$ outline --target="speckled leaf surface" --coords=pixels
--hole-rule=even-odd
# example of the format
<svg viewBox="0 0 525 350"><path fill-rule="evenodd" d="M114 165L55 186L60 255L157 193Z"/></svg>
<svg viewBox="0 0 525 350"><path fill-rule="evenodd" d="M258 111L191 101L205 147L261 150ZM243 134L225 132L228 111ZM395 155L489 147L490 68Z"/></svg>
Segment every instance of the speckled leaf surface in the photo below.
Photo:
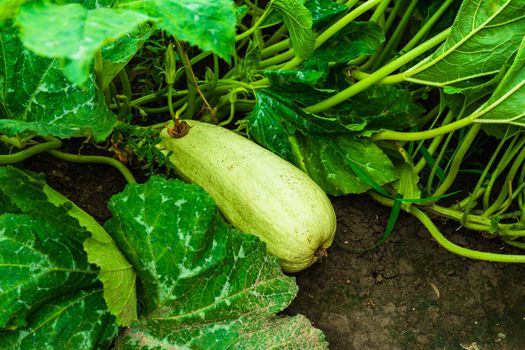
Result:
<svg viewBox="0 0 525 350"><path fill-rule="evenodd" d="M265 91L258 91L256 95L257 105L246 120L250 136L263 146L278 154L285 159L306 170L308 174L326 193L336 195L364 192L371 187L362 181L354 173L351 167L356 166L367 173L377 183L382 185L396 180L397 176L394 166L389 159L377 145L365 139L357 138L348 133L345 126L339 124L338 119L319 118L306 113L287 101L279 98L273 93Z"/></svg>
<svg viewBox="0 0 525 350"><path fill-rule="evenodd" d="M324 24L337 15L342 13L348 10L348 7L343 4L338 3L331 0L307 0L304 4L306 8L310 11L312 18L312 22L314 27Z"/></svg>
<svg viewBox="0 0 525 350"><path fill-rule="evenodd" d="M111 199L109 207L114 216L105 225L134 266L142 286L145 319L133 325L120 340L121 347L128 348L156 349L175 347L200 348L205 349L214 343L228 342L232 339L240 339L244 330L258 322L269 324L269 328L260 328L261 336L268 336L274 332L268 318L285 308L295 296L297 289L293 279L283 274L275 258L268 256L264 245L257 237L239 232L224 222L211 197L198 186L186 184L178 180L167 180L154 176L143 185L128 185L124 191ZM316 345L323 342L319 332Z"/></svg>
<svg viewBox="0 0 525 350"><path fill-rule="evenodd" d="M84 251L78 253L84 260L97 265L102 270L93 272L94 266L90 267L91 273L96 273L104 286L104 295L109 309L117 318L119 325L128 325L133 321L137 320L137 305L135 285L135 274L133 268L122 254L106 231L90 216L77 207L65 197L48 186L44 182L14 167L0 167L0 197L6 205L0 205L0 214L7 212L12 213L22 213L28 215L32 218L42 220L56 231L60 233L63 239L69 242L80 251L85 250L88 254L86 258Z"/></svg>
<svg viewBox="0 0 525 350"><path fill-rule="evenodd" d="M167 319L160 320L152 319L143 321L124 331L118 340L116 346L116 350L148 350L153 349L157 350L178 349L210 350L243 349L249 350L256 349L294 349L298 350L323 349L328 349L328 345L325 341L321 331L312 327L309 320L301 314L293 317L271 317L263 319L240 318L226 322L219 322L211 324L202 323L188 327L180 327L177 322Z"/></svg>
<svg viewBox="0 0 525 350"><path fill-rule="evenodd" d="M5 350L37 350L107 349L118 332L114 317L110 315L106 309L101 289L90 289L67 294L57 298L36 310L29 318L27 327L16 331L0 332L0 343Z"/></svg>
<svg viewBox="0 0 525 350"><path fill-rule="evenodd" d="M119 7L138 11L151 17L155 20L158 27L182 41L186 41L191 45L196 45L203 51L212 51L228 61L234 52L236 29L236 13L233 0L218 0L214 1L200 0L124 0L119 2Z"/></svg>
<svg viewBox="0 0 525 350"><path fill-rule="evenodd" d="M97 271L87 261L82 245L63 234L62 230L58 227L50 225L43 220L24 215L7 213L0 216L0 301L0 328L14 329L25 324L27 315L37 307L63 293L72 290L92 285L96 281Z"/></svg>
<svg viewBox="0 0 525 350"><path fill-rule="evenodd" d="M498 73L502 66L506 64L515 52L525 34L525 0L499 0L495 1L479 0L463 1L448 38L435 52L413 68L407 72L419 72L407 80L420 83L441 86L454 84L459 82L472 80L476 81L475 85L479 84L475 79L484 76L488 79Z"/></svg>
<svg viewBox="0 0 525 350"><path fill-rule="evenodd" d="M83 84L88 80L95 53L105 45L114 41L133 31L136 27L150 19L147 15L136 12L119 9L103 8L88 9L80 4L74 3L59 6L51 3L32 2L22 5L16 19L20 32L20 37L24 45L39 56L51 58L58 58L62 60L65 74L70 81L76 84Z"/></svg>
<svg viewBox="0 0 525 350"><path fill-rule="evenodd" d="M0 132L12 136L20 135L25 136L39 135L66 138L77 136L92 136L99 141L105 139L111 132L116 120L115 115L108 110L104 103L103 96L97 89L92 79L88 80L83 87L74 86L66 78L57 59L42 58L25 49L19 40L14 36L12 28L0 33Z"/></svg>

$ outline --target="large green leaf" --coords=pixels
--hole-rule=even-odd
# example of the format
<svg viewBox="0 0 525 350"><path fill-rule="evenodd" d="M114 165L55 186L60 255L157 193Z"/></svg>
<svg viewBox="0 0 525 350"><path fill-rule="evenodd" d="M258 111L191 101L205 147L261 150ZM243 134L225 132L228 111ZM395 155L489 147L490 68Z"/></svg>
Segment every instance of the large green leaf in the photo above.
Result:
<svg viewBox="0 0 525 350"><path fill-rule="evenodd" d="M134 31L124 36L118 40L102 48L104 84L106 88L113 79L128 63L142 47L144 43L151 35L153 31L151 27L147 24L144 24Z"/></svg>
<svg viewBox="0 0 525 350"><path fill-rule="evenodd" d="M348 130L369 136L372 132L383 129L396 130L403 130L415 126L419 118L425 110L422 107L413 101L413 98L409 91L401 87L389 85L372 85L371 87L360 93L354 96L348 101L337 106L327 112L327 115L333 115L338 117L341 124L345 126Z"/></svg>
<svg viewBox="0 0 525 350"><path fill-rule="evenodd" d="M291 45L297 57L308 58L313 53L315 41L315 36L312 30L312 15L308 9L304 5L305 0L273 0L272 6L282 17L290 36Z"/></svg>
<svg viewBox="0 0 525 350"><path fill-rule="evenodd" d="M24 3L28 1L29 0L0 0L0 22L6 21L6 20L10 19L15 16L20 6ZM1 22L0 25L1 27Z"/></svg>
<svg viewBox="0 0 525 350"><path fill-rule="evenodd" d="M446 42L431 55L407 72L411 75L417 73L406 80L425 84L442 86L484 77L488 80L500 70L510 59L515 52L525 34L525 0L467 0L463 2L452 28L451 32Z"/></svg>
<svg viewBox="0 0 525 350"><path fill-rule="evenodd" d="M246 330L258 331L261 338L268 338L273 346L278 346L285 336L277 338L270 335L281 332L289 336L293 333L286 330L292 321L278 322L272 315L286 307L297 293L297 287L292 278L283 275L275 258L268 256L264 245L257 237L239 232L225 223L211 197L198 186L186 184L180 181L153 177L143 185L128 185L124 191L111 199L109 207L115 216L105 225L134 266L140 279L145 318L125 332L119 342L122 348L133 348L140 344L146 349L179 348L209 349L219 347L230 342L243 344ZM317 334L311 341L311 347L324 344L321 334L303 325L303 331Z"/></svg>
<svg viewBox="0 0 525 350"><path fill-rule="evenodd" d="M292 163L299 165L289 136L293 134L297 128L305 133L318 134L343 132L346 130L338 124L332 121L317 119L313 116L305 113L300 109L291 103L286 103L285 100L277 97L276 93L265 90L259 90L256 94L257 104L247 118L248 131L251 138L255 139L258 143Z"/></svg>
<svg viewBox="0 0 525 350"><path fill-rule="evenodd" d="M156 20L159 28L164 30L178 39L197 46L204 51L212 51L228 61L234 53L236 26L236 13L233 0L218 0L214 1L200 0L124 0L119 2L120 7L132 9L148 15Z"/></svg>
<svg viewBox="0 0 525 350"><path fill-rule="evenodd" d="M271 81L272 87L273 89L282 88L287 88L293 91L293 86L299 84L303 84L309 86L314 86L324 79L326 75L324 72L319 71L311 69L297 69L293 70L265 70L261 72L266 77Z"/></svg>
<svg viewBox="0 0 525 350"><path fill-rule="evenodd" d="M60 233L64 240L71 240L81 250L84 244L84 249L88 254L87 260L101 268L98 276L104 286L104 294L109 310L116 316L119 325L128 325L133 321L137 320L137 305L135 285L135 274L132 267L119 250L110 236L93 218L83 211L62 195L43 182L18 169L11 167L0 167L0 198L8 199L10 204L5 208L5 212L22 213L29 215L33 218L42 219L56 231ZM86 254L82 254L84 261Z"/></svg>
<svg viewBox="0 0 525 350"><path fill-rule="evenodd" d="M100 8L89 10L80 4L74 3L60 6L49 3L33 2L23 5L15 20L20 29L20 36L24 46L41 56L51 58L58 58L62 60L64 65L64 71L69 80L76 84L83 84L88 80L91 66L96 51L100 49L106 44L110 43L132 31L139 25L149 20L149 17L140 13L120 9Z"/></svg>
<svg viewBox="0 0 525 350"><path fill-rule="evenodd" d="M318 48L304 64L304 66L309 68L327 66L329 62L340 63L345 63L359 56L373 54L380 45L384 42L385 38L382 28L375 23L371 22L361 22L358 21L350 23L346 26L332 38Z"/></svg>
<svg viewBox="0 0 525 350"><path fill-rule="evenodd" d="M327 349L328 347L320 331L312 327L309 320L301 315L291 317L271 317L267 319L238 319L209 324L202 323L202 327L180 327L177 322L169 319L158 320L154 319L143 321L124 331L118 340L115 349L118 350L153 349L157 350L180 349L208 350L259 349Z"/></svg>
<svg viewBox="0 0 525 350"><path fill-rule="evenodd" d="M298 134L297 138L299 142L304 163L310 177L322 187L325 192L334 195L342 195L352 193L362 193L370 189L371 185L354 173L353 166L364 172L376 183L381 185L395 181L398 177L394 167L390 160L378 146L368 140L347 135L332 136L328 135L313 135L303 136Z"/></svg>
<svg viewBox="0 0 525 350"><path fill-rule="evenodd" d="M487 111L476 121L480 122L509 124L518 125L522 127L525 126L525 36L512 64L486 103L481 108L482 111Z"/></svg>
<svg viewBox="0 0 525 350"><path fill-rule="evenodd" d="M247 119L249 135L260 144L278 154L285 159L302 168L328 193L335 195L364 192L371 187L364 182L353 172L352 167L356 166L366 173L377 183L381 185L393 181L397 178L396 171L387 156L373 143L364 139L359 139L352 136L344 126L340 125L337 118L331 119L322 119L306 113L296 107L289 101L282 99L267 91L260 90L256 93L257 105Z"/></svg>
<svg viewBox="0 0 525 350"><path fill-rule="evenodd" d="M65 138L76 136L93 136L97 140L104 140L111 132L116 120L114 114L109 111L104 103L103 96L97 89L92 79L87 82L83 88L72 85L64 76L59 62L55 59L42 58L25 49L13 33L12 29L0 32L0 132L12 136L30 136L34 135L47 136L54 136Z"/></svg>
<svg viewBox="0 0 525 350"><path fill-rule="evenodd" d="M46 304L30 315L27 327L16 331L6 332L0 332L0 343L3 350L37 350L48 349L52 350L91 349L107 349L118 332L114 318L107 312L101 289L79 291L62 296Z"/></svg>
<svg viewBox="0 0 525 350"><path fill-rule="evenodd" d="M304 4L306 8L310 11L312 18L313 27L319 26L325 24L337 15L342 13L348 10L348 7L342 4L335 2L331 0L307 0Z"/></svg>
<svg viewBox="0 0 525 350"><path fill-rule="evenodd" d="M88 263L81 244L73 239L58 226L49 225L46 221L25 215L4 213L0 217L0 301L0 328L15 329L26 324L26 316L37 307L63 293L91 285L96 281L97 271Z"/></svg>

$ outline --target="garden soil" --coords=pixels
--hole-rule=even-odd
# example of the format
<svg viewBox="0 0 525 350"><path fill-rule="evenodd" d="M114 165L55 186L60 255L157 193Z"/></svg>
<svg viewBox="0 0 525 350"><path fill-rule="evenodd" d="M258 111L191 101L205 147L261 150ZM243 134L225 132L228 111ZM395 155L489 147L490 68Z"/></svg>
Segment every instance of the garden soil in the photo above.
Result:
<svg viewBox="0 0 525 350"><path fill-rule="evenodd" d="M374 250L363 254L352 253L335 244L328 251L329 255L320 262L295 276L300 289L297 297L283 313L291 315L299 313L306 315L316 327L323 330L331 349L360 350L381 349L525 349L525 266L475 261L454 255L440 247L418 221L403 214L397 223L393 234L385 244ZM45 173L48 183L103 223L111 216L105 205L110 197L124 188L125 183L119 172L105 166L67 163L55 160L46 155L40 155L25 163L28 168ZM333 198L338 220L337 240L343 247L362 248L369 246L382 236L390 211L368 197L362 195ZM436 221L446 236L457 244L481 250L510 253L514 251L503 245L496 239L489 239L476 232L468 231L455 222L442 222Z"/></svg>

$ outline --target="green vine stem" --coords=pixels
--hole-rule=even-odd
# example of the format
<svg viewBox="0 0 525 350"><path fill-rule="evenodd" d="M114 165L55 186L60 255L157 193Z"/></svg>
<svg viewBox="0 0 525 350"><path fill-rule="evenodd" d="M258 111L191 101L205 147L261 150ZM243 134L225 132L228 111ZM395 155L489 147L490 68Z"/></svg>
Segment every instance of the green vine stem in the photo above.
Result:
<svg viewBox="0 0 525 350"><path fill-rule="evenodd" d="M183 65L187 83L188 91L186 102L188 104L188 108L186 109L184 117L190 119L195 115L196 108L197 88L196 84L194 82L194 76L192 71L191 64L187 59L187 57L181 44L178 40L175 40L177 52L178 52L179 58L182 62Z"/></svg>
<svg viewBox="0 0 525 350"><path fill-rule="evenodd" d="M342 0L337 2L341 3L345 3L343 4L349 8L351 8L357 4L359 0L349 0L345 2L346 1Z"/></svg>
<svg viewBox="0 0 525 350"><path fill-rule="evenodd" d="M133 184L137 183L134 177L128 168L124 164L117 160L113 158L105 156L95 156L77 155L58 151L54 150L48 150L47 152L56 158L71 162L80 163L90 163L103 164L111 166L118 170L121 173L128 183Z"/></svg>
<svg viewBox="0 0 525 350"><path fill-rule="evenodd" d="M431 169L430 173L427 179L427 187L426 189L427 193L432 193L434 178L443 159L450 143L451 142L454 135L454 132L450 132L446 137L444 144L441 145L440 150ZM440 137L444 137L446 135L440 135Z"/></svg>
<svg viewBox="0 0 525 350"><path fill-rule="evenodd" d="M514 255L482 252L465 248L451 242L446 238L443 235L428 216L422 211L414 206L410 206L405 210L418 219L426 228L435 240L444 248L455 254L469 258L496 262L513 263L525 263L525 255Z"/></svg>
<svg viewBox="0 0 525 350"><path fill-rule="evenodd" d="M404 3L404 1L395 1L394 6L391 11L385 23L384 27L384 31L385 33L389 32L401 8L401 7Z"/></svg>
<svg viewBox="0 0 525 350"><path fill-rule="evenodd" d="M386 9L390 3L392 1L390 0L383 0L377 7L376 9L370 18L370 20L368 21L375 23L379 23L381 18L384 18L384 14Z"/></svg>
<svg viewBox="0 0 525 350"><path fill-rule="evenodd" d="M418 208L412 205L408 206L403 204L402 209L415 217L422 223L432 236L442 247L455 254L474 259L498 262L515 263L525 263L525 255L512 255L492 253L482 252L465 248L457 245L451 242L443 236L443 235L432 221L428 215ZM369 193L373 199L386 206L393 206L393 200L381 196L373 191L369 191ZM482 224L481 226L477 228L483 228ZM458 214L461 218L461 213Z"/></svg>
<svg viewBox="0 0 525 350"><path fill-rule="evenodd" d="M357 82L346 89L317 104L308 107L304 110L311 113L318 113L326 110L345 101L360 92L365 90L394 71L400 68L425 52L444 41L450 35L450 28L438 34L402 56L384 66L368 76L367 78ZM396 139L402 141L412 141L417 139L407 140Z"/></svg>
<svg viewBox="0 0 525 350"><path fill-rule="evenodd" d="M481 129L481 126L478 124L474 124L468 131L457 151L452 162L449 170L445 179L439 186L431 196L432 197L440 197L446 193L450 188L454 182L458 173L462 162L466 154L473 142L478 133Z"/></svg>
<svg viewBox="0 0 525 350"><path fill-rule="evenodd" d="M522 147L516 158L512 163L511 167L507 174L502 187L496 199L490 207L486 209L483 215L488 217L497 212L497 211L501 211L504 205L506 197L509 195L512 197L512 184L517 172L522 165L525 159L525 147ZM510 202L507 204L510 205Z"/></svg>
<svg viewBox="0 0 525 350"><path fill-rule="evenodd" d="M506 142L506 140L501 140L498 145L496 149L492 154L489 160L470 195L464 200L458 203L456 206L458 209L463 210L464 208L464 217L469 214L469 213L475 206L476 201L483 195L487 188L487 186L483 186L487 177L489 177L490 171L498 155Z"/></svg>
<svg viewBox="0 0 525 350"><path fill-rule="evenodd" d="M239 41L245 38L246 38L255 32L259 29L259 27L267 17L272 10L272 8L268 7L262 14L256 23L255 23L247 30L240 34L236 36L236 41Z"/></svg>
<svg viewBox="0 0 525 350"><path fill-rule="evenodd" d="M46 142L36 144L21 151L12 154L6 155L0 155L0 164L4 165L9 164L17 163L40 153L60 148L63 143L58 139L54 138Z"/></svg>
<svg viewBox="0 0 525 350"><path fill-rule="evenodd" d="M274 56L279 52L280 52L290 47L290 39L286 39L266 47L261 50L261 59L265 59L269 57Z"/></svg>
<svg viewBox="0 0 525 350"><path fill-rule="evenodd" d="M444 134L437 136L433 138L427 150L430 155L433 155L437 150L441 144L442 141L444 137ZM419 174L423 169L427 163L424 157L422 157L417 163L414 168L416 173ZM452 111L449 111L445 117L441 125L445 125L450 123L452 120L454 115Z"/></svg>
<svg viewBox="0 0 525 350"><path fill-rule="evenodd" d="M519 138L519 135L517 135L511 140L510 144L506 148L504 153L502 157L499 161L496 167L492 173L488 183L486 187L486 191L483 197L483 205L484 211L488 211L490 204L489 205L491 193L496 181L514 157L519 150L524 146L525 142L525 138Z"/></svg>
<svg viewBox="0 0 525 350"><path fill-rule="evenodd" d="M347 14L325 30L315 40L314 50L315 50L348 24L358 17L365 13L372 8L378 5L382 0L368 0ZM289 61L280 69L286 70L296 68L305 60L296 56L295 55L293 49L287 51L267 59L260 62L259 68L265 68Z"/></svg>
<svg viewBox="0 0 525 350"><path fill-rule="evenodd" d="M95 75L96 82L98 87L103 94L105 99L106 104L109 106L111 103L111 98L109 89L104 87L104 75L103 60L101 51L100 49L96 51L95 56L95 63L94 67Z"/></svg>
<svg viewBox="0 0 525 350"><path fill-rule="evenodd" d="M128 76L125 68L123 68L123 69L119 71L118 76L122 86L123 95L127 97L128 101L132 101L132 91Z"/></svg>
<svg viewBox="0 0 525 350"><path fill-rule="evenodd" d="M166 87L155 92L147 95L142 96L136 99L131 101L130 104L133 107L137 107L147 103L155 101L164 98L165 94L168 92L168 88ZM184 92L187 93L187 91Z"/></svg>
<svg viewBox="0 0 525 350"><path fill-rule="evenodd" d="M418 0L411 0L411 1L408 7L404 12L402 17L394 32L389 39L387 43L383 49L379 54L373 65L371 70L374 71L384 64L390 57L389 57L396 47L397 47L410 20L417 4Z"/></svg>
<svg viewBox="0 0 525 350"><path fill-rule="evenodd" d="M168 88L167 100L168 102L168 110L172 120L176 120L177 118L174 112L173 103L173 94L174 90L172 85L169 85Z"/></svg>
<svg viewBox="0 0 525 350"><path fill-rule="evenodd" d="M279 29L275 31L273 35L267 40L264 43L265 46L270 46L279 42L285 35L287 30L285 26L283 24Z"/></svg>
<svg viewBox="0 0 525 350"><path fill-rule="evenodd" d="M400 51L401 55L410 50L431 30L434 25L441 17L448 8L452 5L455 0L445 0L441 5L437 11L431 16L429 20L425 22L425 23L412 38Z"/></svg>

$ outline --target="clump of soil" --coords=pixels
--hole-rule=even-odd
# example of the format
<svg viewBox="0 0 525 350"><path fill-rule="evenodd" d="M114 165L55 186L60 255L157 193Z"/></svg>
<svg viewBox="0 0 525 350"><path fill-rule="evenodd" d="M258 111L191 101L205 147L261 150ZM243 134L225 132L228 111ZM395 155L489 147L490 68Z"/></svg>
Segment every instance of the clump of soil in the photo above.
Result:
<svg viewBox="0 0 525 350"><path fill-rule="evenodd" d="M395 231L387 242L375 250L362 254L349 253L334 244L321 262L295 276L300 288L297 297L284 313L293 315L299 313L306 315L315 326L323 330L332 349L358 350L375 349L523 349L525 345L525 295L524 266L470 260L450 253L439 246L416 219L403 214L396 225ZM46 173L48 183L103 223L110 217L106 204L110 197L124 188L125 182L117 170L101 165L74 164L62 162L43 154L25 162L29 169ZM390 211L366 196L347 196L333 199L338 219L337 239L343 244L358 248L368 247L381 237ZM520 253L501 244L497 239L489 240L477 233L462 229L457 223L437 223L448 238L461 245L482 250Z"/></svg>

